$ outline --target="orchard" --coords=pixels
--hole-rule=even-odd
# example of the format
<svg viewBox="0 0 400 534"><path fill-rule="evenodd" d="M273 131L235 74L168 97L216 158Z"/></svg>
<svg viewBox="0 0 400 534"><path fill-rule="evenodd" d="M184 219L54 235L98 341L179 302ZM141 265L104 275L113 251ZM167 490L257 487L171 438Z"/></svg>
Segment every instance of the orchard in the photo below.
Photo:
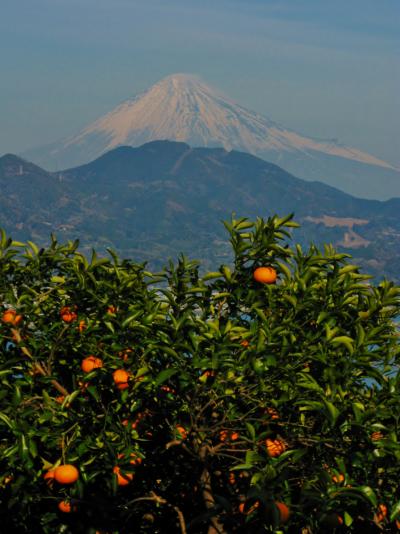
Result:
<svg viewBox="0 0 400 534"><path fill-rule="evenodd" d="M48 248L15 242L1 232L0 255L0 531L20 533L183 534L373 532L400 532L400 454L399 433L400 399L398 332L396 326L400 305L400 289L387 280L376 283L331 247L303 249L291 241L296 224L291 216L251 221L236 218L226 223L234 254L233 266L222 265L218 271L201 274L198 263L182 257L159 273L149 273L144 265L121 259L110 249L107 259L93 253L90 260L79 252L77 242L59 244L53 236Z"/></svg>

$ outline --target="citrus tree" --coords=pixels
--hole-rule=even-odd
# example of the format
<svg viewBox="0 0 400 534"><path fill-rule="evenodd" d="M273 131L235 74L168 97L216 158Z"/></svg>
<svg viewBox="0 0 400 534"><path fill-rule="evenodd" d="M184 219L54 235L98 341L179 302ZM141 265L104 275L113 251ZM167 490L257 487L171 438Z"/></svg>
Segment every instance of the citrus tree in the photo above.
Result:
<svg viewBox="0 0 400 534"><path fill-rule="evenodd" d="M206 533L210 534L284 532L392 532L400 528L400 451L398 426L400 413L398 337L395 321L399 313L400 289L387 280L376 285L330 246L305 250L291 245L292 217L252 221L238 218L226 223L234 253L233 265L202 275L198 264L183 257L155 275L147 271L145 266L121 259L111 250L109 258L100 258L94 253L89 261L78 250L78 243L58 244L54 237L47 248L14 242L2 232L0 251L0 380L0 519L3 532L84 533Z"/></svg>

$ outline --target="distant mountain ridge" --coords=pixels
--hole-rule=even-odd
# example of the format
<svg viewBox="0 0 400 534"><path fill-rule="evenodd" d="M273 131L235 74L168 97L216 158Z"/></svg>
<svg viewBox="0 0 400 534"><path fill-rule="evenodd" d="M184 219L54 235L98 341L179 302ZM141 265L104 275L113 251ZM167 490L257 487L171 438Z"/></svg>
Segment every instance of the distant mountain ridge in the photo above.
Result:
<svg viewBox="0 0 400 534"><path fill-rule="evenodd" d="M124 102L108 113L83 129L76 135L48 146L26 152L23 156L49 169L60 169L80 165L99 156L112 149L122 145L138 146L154 140L170 140L186 142L192 146L219 147L247 152L277 164L295 175L308 180L319 180L361 197L386 199L395 196L400 196L400 171L387 162L354 148L342 145L334 140L319 140L304 136L236 103L191 75L176 74L167 77L135 97Z"/></svg>
<svg viewBox="0 0 400 534"><path fill-rule="evenodd" d="M221 149L193 148L184 143L159 141L146 144L138 148L120 147L85 165L56 173L49 173L15 156L7 155L0 158L0 187L5 193L0 198L0 224L16 239L45 243L53 230L61 240L80 238L84 251L93 246L101 253L107 247L114 247L124 256L138 261L148 260L154 268L164 265L168 257L176 257L179 251L202 260L205 267L217 267L220 263L229 261L229 250L221 220L230 218L231 213L252 218L274 214L285 215L293 211L302 228L294 233L294 239L303 243L332 243L341 250L351 253L367 272L400 280L398 269L400 254L400 198L383 202L356 198L320 182L308 182L295 177L277 166L245 153Z"/></svg>

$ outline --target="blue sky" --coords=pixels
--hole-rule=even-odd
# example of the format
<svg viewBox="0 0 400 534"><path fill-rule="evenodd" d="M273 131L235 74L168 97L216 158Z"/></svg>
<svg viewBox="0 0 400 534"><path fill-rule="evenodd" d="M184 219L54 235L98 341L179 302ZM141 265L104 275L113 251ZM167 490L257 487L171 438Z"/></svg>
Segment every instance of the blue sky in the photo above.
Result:
<svg viewBox="0 0 400 534"><path fill-rule="evenodd" d="M337 0L330 2L305 0L2 0L0 23L0 152L19 152L72 134L125 99L146 88L168 74L179 72L194 73L242 104L302 133L317 137L333 137L400 165L399 127L400 121L400 2L396 0Z"/></svg>

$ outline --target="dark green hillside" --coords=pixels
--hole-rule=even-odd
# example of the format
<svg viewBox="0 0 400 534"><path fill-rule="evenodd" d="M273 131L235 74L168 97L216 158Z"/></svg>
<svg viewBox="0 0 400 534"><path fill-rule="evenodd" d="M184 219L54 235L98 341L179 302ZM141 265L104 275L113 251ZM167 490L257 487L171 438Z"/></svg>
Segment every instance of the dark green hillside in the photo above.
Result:
<svg viewBox="0 0 400 534"><path fill-rule="evenodd" d="M154 267L181 251L204 260L209 267L228 260L229 252L219 221L228 218L232 212L252 218L273 213L280 215L293 212L302 225L299 235L302 242L331 242L341 250L349 252L370 272L399 279L395 269L400 255L400 198L384 202L359 199L319 182L309 182L296 178L279 167L244 153L219 149L192 148L183 143L156 141L137 148L120 147L83 166L52 174L12 156L0 158L0 181L3 189L0 224L17 239L34 237L36 241L46 240L50 231L56 232L62 239L80 237L84 248L113 246L122 254L140 260L150 260ZM21 165L24 173L19 175Z"/></svg>

